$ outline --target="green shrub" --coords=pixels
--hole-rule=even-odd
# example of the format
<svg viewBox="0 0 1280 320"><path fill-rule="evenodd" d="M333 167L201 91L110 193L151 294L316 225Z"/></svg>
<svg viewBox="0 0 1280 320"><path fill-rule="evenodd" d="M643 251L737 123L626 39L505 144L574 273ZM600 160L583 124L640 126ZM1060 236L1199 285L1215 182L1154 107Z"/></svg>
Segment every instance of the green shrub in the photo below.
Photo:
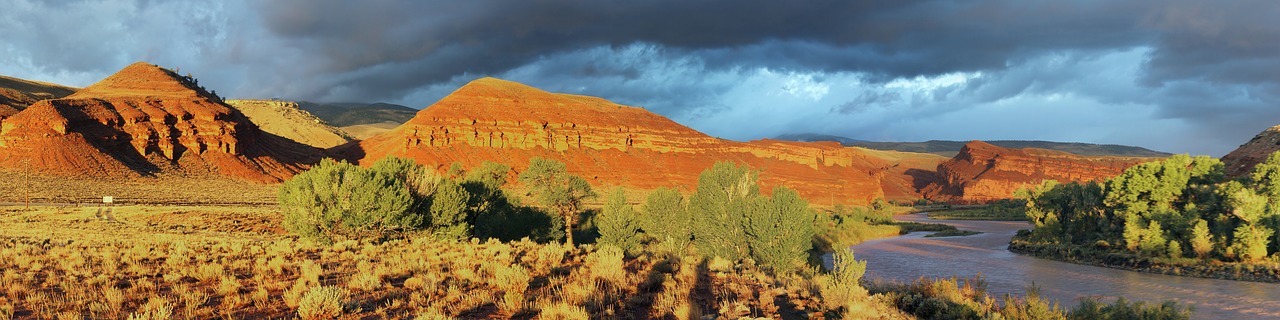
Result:
<svg viewBox="0 0 1280 320"><path fill-rule="evenodd" d="M830 310L848 306L856 301L856 298L866 296L867 290L859 283L866 270L866 261L855 260L852 249L846 249L832 254L832 269L819 283L819 288L824 302Z"/></svg>
<svg viewBox="0 0 1280 320"><path fill-rule="evenodd" d="M278 198L286 229L302 237L329 244L337 239L352 239L385 237L394 232L422 228L426 222L426 217L411 211L410 207L413 201L402 180L387 173L366 169L344 162L337 162L326 159L312 168L295 176L281 186Z"/></svg>
<svg viewBox="0 0 1280 320"><path fill-rule="evenodd" d="M731 260L737 260L747 257L750 251L748 247L743 245L748 240L744 228L748 214L756 204L755 200L759 195L758 174L745 166L740 167L730 162L721 162L717 163L700 174L697 188L689 201L689 210L692 217L694 244L702 254L712 257L717 256Z"/></svg>
<svg viewBox="0 0 1280 320"><path fill-rule="evenodd" d="M1108 304L1103 303L1096 298L1085 298L1081 300L1079 305L1066 314L1069 319L1107 320L1112 319L1167 319L1171 320L1190 319L1192 310L1190 307L1178 304L1172 301L1166 301L1158 305L1150 305L1140 301L1131 303L1122 297L1117 299L1114 303Z"/></svg>
<svg viewBox="0 0 1280 320"><path fill-rule="evenodd" d="M619 186L610 195L601 213L597 218L597 225L600 236L597 243L604 245L612 245L626 252L634 252L640 244L640 222L633 208L627 204L623 189Z"/></svg>
<svg viewBox="0 0 1280 320"><path fill-rule="evenodd" d="M434 195L430 200L429 212L431 225L434 233L445 238L460 239L471 237L471 227L468 221L468 204L471 200L471 195L459 184L451 180L444 180L437 188Z"/></svg>
<svg viewBox="0 0 1280 320"><path fill-rule="evenodd" d="M656 242L658 246L668 251L683 254L690 243L692 236L691 225L692 221L684 202L684 198L679 191L669 188L659 188L648 195L642 209L643 213L643 229L645 234Z"/></svg>
<svg viewBox="0 0 1280 320"><path fill-rule="evenodd" d="M800 198L799 194L793 190L785 187L776 187L771 198L757 198L754 205L748 213L745 229L751 257L764 266L769 267L777 271L788 272L803 263L813 245L815 215L809 208L807 202Z"/></svg>

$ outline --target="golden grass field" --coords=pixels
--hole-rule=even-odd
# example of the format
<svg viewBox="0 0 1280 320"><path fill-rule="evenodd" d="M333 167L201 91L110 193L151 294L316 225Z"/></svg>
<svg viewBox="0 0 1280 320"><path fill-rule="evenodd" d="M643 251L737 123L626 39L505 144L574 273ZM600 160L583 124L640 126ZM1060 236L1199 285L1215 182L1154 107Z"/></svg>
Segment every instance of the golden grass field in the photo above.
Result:
<svg viewBox="0 0 1280 320"><path fill-rule="evenodd" d="M19 206L0 209L0 319L19 318L107 319L216 318L418 318L425 319L482 318L596 319L613 318L699 319L706 313L732 318L749 317L778 318L807 314L817 319L833 308L821 300L822 275L789 275L776 278L750 265L671 254L645 253L630 258L615 249L597 249L589 245L574 248L529 242L440 241L428 238L372 243L343 242L326 247L293 240L282 231L274 207L158 206L112 206L109 217L100 206L23 208ZM865 314L896 318L905 317L889 305L863 295Z"/></svg>

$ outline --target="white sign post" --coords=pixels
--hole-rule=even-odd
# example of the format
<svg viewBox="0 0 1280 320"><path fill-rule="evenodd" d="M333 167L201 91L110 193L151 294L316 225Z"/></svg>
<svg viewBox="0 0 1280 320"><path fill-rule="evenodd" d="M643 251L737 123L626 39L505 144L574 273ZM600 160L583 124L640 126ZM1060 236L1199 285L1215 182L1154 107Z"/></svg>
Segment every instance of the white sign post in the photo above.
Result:
<svg viewBox="0 0 1280 320"><path fill-rule="evenodd" d="M112 196L104 196L102 199L102 203L105 204L113 204L114 200L114 197Z"/></svg>

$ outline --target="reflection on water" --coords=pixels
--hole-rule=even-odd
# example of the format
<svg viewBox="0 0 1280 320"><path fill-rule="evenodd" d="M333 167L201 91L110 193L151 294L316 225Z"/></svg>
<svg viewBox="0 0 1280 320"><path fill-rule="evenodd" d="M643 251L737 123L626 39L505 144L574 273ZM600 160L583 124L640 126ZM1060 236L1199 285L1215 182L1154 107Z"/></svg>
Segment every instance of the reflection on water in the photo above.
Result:
<svg viewBox="0 0 1280 320"><path fill-rule="evenodd" d="M1280 284L1273 284L1159 275L1065 263L1018 255L1006 250L1009 241L1017 230L1031 228L1024 222L930 220L923 214L906 215L902 220L944 223L963 229L985 232L978 235L962 237L924 238L924 233L915 233L893 238L869 241L853 247L857 257L868 261L867 278L908 282L922 277L973 277L981 273L988 283L988 292L998 296L1006 293L1022 295L1031 284L1039 286L1042 296L1060 303L1065 307L1074 306L1079 298L1089 296L1112 298L1122 296L1128 299L1157 302L1169 299L1195 306L1195 318L1216 319L1245 319L1280 318Z"/></svg>

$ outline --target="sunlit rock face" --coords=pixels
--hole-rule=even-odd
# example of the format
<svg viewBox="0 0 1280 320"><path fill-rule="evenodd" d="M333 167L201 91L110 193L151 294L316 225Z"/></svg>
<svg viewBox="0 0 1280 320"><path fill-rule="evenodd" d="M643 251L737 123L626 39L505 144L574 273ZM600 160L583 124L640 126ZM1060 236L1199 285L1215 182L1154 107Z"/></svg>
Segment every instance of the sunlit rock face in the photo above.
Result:
<svg viewBox="0 0 1280 320"><path fill-rule="evenodd" d="M897 160L886 160L864 149L843 147L835 143L807 143L770 140L739 142L711 137L641 108L619 105L600 98L546 92L514 82L485 78L471 82L418 114L400 127L349 146L339 147L337 153L366 165L388 156L410 157L421 163L445 167L457 161L471 168L486 160L509 164L518 171L526 167L533 156L564 161L572 173L582 176L596 186L622 186L641 189L676 187L687 191L696 186L699 173L719 161L733 161L760 170L761 183L766 192L776 186L789 186L816 203L866 203L876 198L912 199L918 196L913 187L914 179L895 166Z"/></svg>
<svg viewBox="0 0 1280 320"><path fill-rule="evenodd" d="M214 174L258 182L279 182L319 160L320 150L263 132L243 115L197 85L196 80L150 64L135 63L107 78L64 98L40 101L4 120L0 127L0 166L53 174L110 177L131 177L161 174L201 175Z"/></svg>
<svg viewBox="0 0 1280 320"><path fill-rule="evenodd" d="M1248 175L1256 165L1266 160L1269 155L1280 150L1280 126L1275 126L1267 129L1257 135L1249 141L1221 158L1228 175L1234 177Z"/></svg>
<svg viewBox="0 0 1280 320"><path fill-rule="evenodd" d="M1037 185L1046 180L1055 180L1059 182L1080 182L1104 180L1118 175L1131 166L1156 159L1152 158L1109 157L1086 157L1063 152L1039 149L1012 149L999 147L980 141L971 141L955 157L937 166L937 180L924 189L925 195L932 199L955 202L984 202L1010 198L1016 190Z"/></svg>
<svg viewBox="0 0 1280 320"><path fill-rule="evenodd" d="M330 125L309 112L303 110L297 102L274 100L226 100L227 104L237 109L262 130L304 144L323 149L329 148L344 144L353 140L351 136L343 131Z"/></svg>

